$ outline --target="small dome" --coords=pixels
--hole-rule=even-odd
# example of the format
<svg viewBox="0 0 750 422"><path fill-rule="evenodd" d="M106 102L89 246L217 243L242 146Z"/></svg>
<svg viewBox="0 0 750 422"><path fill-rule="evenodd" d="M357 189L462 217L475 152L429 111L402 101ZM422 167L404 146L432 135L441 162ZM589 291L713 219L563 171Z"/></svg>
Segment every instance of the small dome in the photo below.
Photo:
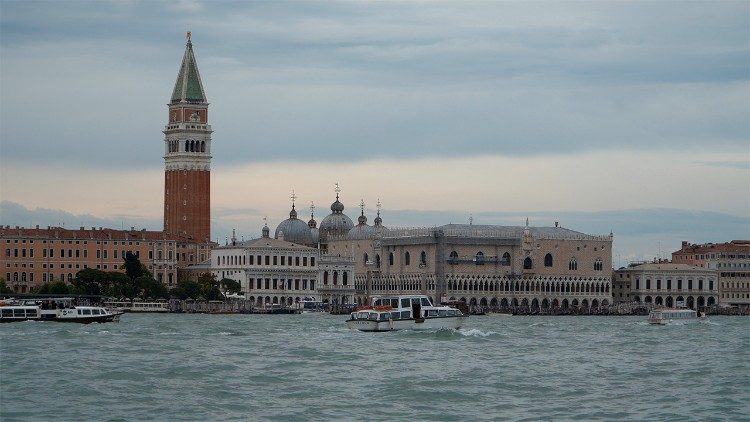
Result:
<svg viewBox="0 0 750 422"><path fill-rule="evenodd" d="M350 229L351 229L355 226L349 217L342 213L332 213L322 220L319 228L322 241L327 241L330 237L343 236L347 235Z"/></svg>
<svg viewBox="0 0 750 422"><path fill-rule="evenodd" d="M265 238L269 238L270 232L270 230L266 223L262 230L262 237Z"/></svg>
<svg viewBox="0 0 750 422"><path fill-rule="evenodd" d="M308 226L311 228L315 228L317 227L317 223L315 219L311 217L311 218L308 222Z"/></svg>
<svg viewBox="0 0 750 422"><path fill-rule="evenodd" d="M367 221L367 217L363 214L358 217L358 225L366 225Z"/></svg>
<svg viewBox="0 0 750 422"><path fill-rule="evenodd" d="M290 218L281 222L277 227L275 233L275 238L279 239L283 232L283 240L294 243L305 245L313 244L310 229L305 222L296 218L291 218Z"/></svg>
<svg viewBox="0 0 750 422"><path fill-rule="evenodd" d="M295 209L294 205L293 205L289 215L290 220L291 219L297 219L297 213Z"/></svg>
<svg viewBox="0 0 750 422"><path fill-rule="evenodd" d="M375 228L371 226L365 224L361 224L356 226L349 230L347 237L351 240L360 240L369 239L373 238L377 234Z"/></svg>
<svg viewBox="0 0 750 422"><path fill-rule="evenodd" d="M338 194L335 201L336 202L333 202L330 208L332 212L337 213L341 213L343 212L345 208L343 204L339 201Z"/></svg>

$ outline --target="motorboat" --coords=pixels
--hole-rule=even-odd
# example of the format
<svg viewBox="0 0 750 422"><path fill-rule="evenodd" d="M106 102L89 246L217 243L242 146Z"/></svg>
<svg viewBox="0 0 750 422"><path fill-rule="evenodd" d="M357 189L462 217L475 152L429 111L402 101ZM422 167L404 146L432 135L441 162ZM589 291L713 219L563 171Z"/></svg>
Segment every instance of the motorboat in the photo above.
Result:
<svg viewBox="0 0 750 422"><path fill-rule="evenodd" d="M694 310L685 308L674 309L662 308L660 309L655 309L651 311L648 317L648 323L654 325L665 325L674 322L686 322L684 323L697 322L701 318L705 318L705 316Z"/></svg>
<svg viewBox="0 0 750 422"><path fill-rule="evenodd" d="M72 322L78 323L109 322L118 322L121 312L111 311L103 307L93 306L66 306L50 308L38 304L33 302L5 302L0 305L0 323L26 321L30 320L35 321Z"/></svg>
<svg viewBox="0 0 750 422"><path fill-rule="evenodd" d="M399 295L374 298L372 305L359 308L350 314L350 318L346 321L348 328L363 331L376 332L402 330L424 330L459 329L468 317L459 310L450 306L434 306L430 297L423 295Z"/></svg>

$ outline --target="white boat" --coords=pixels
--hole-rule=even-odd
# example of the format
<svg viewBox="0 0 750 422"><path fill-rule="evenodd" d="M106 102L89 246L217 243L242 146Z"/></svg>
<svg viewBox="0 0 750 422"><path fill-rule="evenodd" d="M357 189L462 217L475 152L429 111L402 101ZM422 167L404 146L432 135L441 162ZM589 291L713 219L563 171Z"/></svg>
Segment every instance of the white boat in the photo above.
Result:
<svg viewBox="0 0 750 422"><path fill-rule="evenodd" d="M458 309L448 306L434 306L430 298L424 295L399 295L374 298L372 306L361 308L351 313L350 318L346 321L348 328L363 331L376 332L402 330L424 330L457 329L464 323L467 317Z"/></svg>
<svg viewBox="0 0 750 422"><path fill-rule="evenodd" d="M700 316L700 314L694 310L685 308L675 309L663 308L661 309L656 309L651 311L648 317L649 324L656 325L665 325L674 322L686 322L684 323L695 322L704 316Z"/></svg>
<svg viewBox="0 0 750 422"><path fill-rule="evenodd" d="M25 321L29 320L36 321L45 321L66 322L85 323L118 321L121 313L110 311L106 308L94 306L78 306L50 309L43 309L40 305L33 303L16 303L0 306L0 323Z"/></svg>
<svg viewBox="0 0 750 422"><path fill-rule="evenodd" d="M161 313L170 311L169 304L166 302L162 302L120 301L109 301L104 303L105 307L121 312L138 313Z"/></svg>

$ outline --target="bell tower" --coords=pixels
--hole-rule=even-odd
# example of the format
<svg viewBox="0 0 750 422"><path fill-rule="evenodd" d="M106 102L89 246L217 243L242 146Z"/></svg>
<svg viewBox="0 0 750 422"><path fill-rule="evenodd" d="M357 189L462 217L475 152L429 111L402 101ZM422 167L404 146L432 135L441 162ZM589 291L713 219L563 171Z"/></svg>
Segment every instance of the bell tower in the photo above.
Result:
<svg viewBox="0 0 750 422"><path fill-rule="evenodd" d="M168 122L164 129L165 154L164 233L185 237L190 241L198 243L206 243L210 241L210 191L211 127L208 123L208 105L193 50L190 31L188 32L186 47L174 89L168 107Z"/></svg>

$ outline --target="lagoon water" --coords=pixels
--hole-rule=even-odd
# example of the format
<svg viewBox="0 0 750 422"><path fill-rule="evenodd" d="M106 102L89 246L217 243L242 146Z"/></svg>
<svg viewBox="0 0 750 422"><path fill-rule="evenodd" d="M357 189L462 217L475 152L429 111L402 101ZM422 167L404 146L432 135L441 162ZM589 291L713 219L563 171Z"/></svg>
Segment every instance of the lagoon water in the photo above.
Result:
<svg viewBox="0 0 750 422"><path fill-rule="evenodd" d="M460 331L367 333L346 330L343 316L317 315L157 315L125 314L120 323L83 325L42 322L5 323L0 326L0 420L421 420L675 420L748 420L750 413L750 319L745 317L714 317L696 324L649 326L642 317L472 317Z"/></svg>

